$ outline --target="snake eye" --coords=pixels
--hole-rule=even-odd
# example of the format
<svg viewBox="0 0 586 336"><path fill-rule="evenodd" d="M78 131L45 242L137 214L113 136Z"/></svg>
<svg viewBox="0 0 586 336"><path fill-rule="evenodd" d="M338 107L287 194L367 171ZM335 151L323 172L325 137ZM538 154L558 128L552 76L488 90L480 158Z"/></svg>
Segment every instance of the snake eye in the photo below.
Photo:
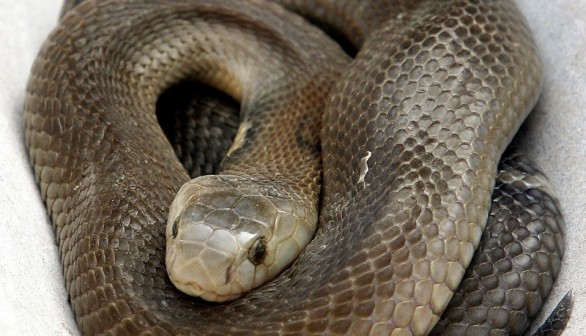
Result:
<svg viewBox="0 0 586 336"><path fill-rule="evenodd" d="M267 243L263 236L254 243L250 250L248 254L248 259L255 265L260 265L263 261L266 254Z"/></svg>
<svg viewBox="0 0 586 336"><path fill-rule="evenodd" d="M178 233L178 226L179 218L178 218L173 222L172 229L172 234L174 240L177 237Z"/></svg>

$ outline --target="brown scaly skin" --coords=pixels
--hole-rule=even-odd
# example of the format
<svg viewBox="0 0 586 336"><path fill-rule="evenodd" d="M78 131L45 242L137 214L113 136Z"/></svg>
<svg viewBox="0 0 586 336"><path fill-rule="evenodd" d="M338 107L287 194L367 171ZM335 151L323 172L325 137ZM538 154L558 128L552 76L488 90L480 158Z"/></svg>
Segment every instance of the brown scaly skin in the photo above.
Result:
<svg viewBox="0 0 586 336"><path fill-rule="evenodd" d="M502 0L478 5L472 1L420 2L378 2L383 9L366 12L352 7L353 2L336 2L340 13L375 13L374 19L360 17L347 29L364 34L351 41L362 46L355 62L335 87L326 109L322 136L324 184L320 230L292 268L250 295L225 305L210 305L177 293L167 279L163 264L165 215L174 193L187 177L154 119L155 98L169 85L191 77L225 89L244 101L244 110L284 108L323 105L331 84L346 61L334 47L286 13L270 14L259 1L214 1L226 7L216 12L198 1L157 4L145 1L85 2L65 18L46 43L32 71L26 102L26 128L31 160L58 237L72 305L83 333L172 333L217 334L234 333L259 334L284 333L423 334L431 330L456 289L484 228L498 158L537 98L540 80L539 64L530 35L515 7ZM233 86L222 87L215 77L187 63L191 56L175 52L176 43L161 47L161 31L182 41L197 35L193 26L209 21L237 32L235 22L248 22L240 38L264 36L249 57L284 49L287 56L276 56L281 61L311 60L293 79L303 97L289 104L268 97L286 98L287 83L272 88L264 100ZM293 190L306 190L316 200L318 180L312 172L320 168L314 146L321 120L299 113L286 117L295 143L288 147L306 158L286 184ZM228 161L227 168L266 178L282 167L250 168L267 151L255 149L256 137L245 142L252 152L237 153ZM312 52L312 43L334 56L333 65ZM263 59L258 82L276 74ZM391 7L395 19L383 24L376 16ZM165 62L177 72L162 73ZM259 131L261 138L274 139L270 132ZM298 30L282 39L280 33ZM229 162L245 163L241 169ZM148 51L159 46L158 54Z"/></svg>

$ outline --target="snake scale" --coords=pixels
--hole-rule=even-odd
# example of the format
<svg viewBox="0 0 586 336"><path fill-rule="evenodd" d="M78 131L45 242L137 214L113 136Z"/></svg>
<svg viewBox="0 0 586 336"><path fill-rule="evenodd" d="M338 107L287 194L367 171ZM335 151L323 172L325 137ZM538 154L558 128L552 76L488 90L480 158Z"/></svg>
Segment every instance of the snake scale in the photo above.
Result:
<svg viewBox="0 0 586 336"><path fill-rule="evenodd" d="M31 162L56 233L71 302L79 327L84 334L280 334L465 335L522 334L551 288L563 251L563 221L545 178L516 153L501 163L494 191L498 160L538 98L541 80L540 62L529 31L514 5L508 1L309 1L283 0L278 4L255 0L184 0L85 1L69 10L43 46L31 71L25 105L25 131ZM170 282L165 267L165 225L170 205L180 187L191 179L157 121L156 106L159 97L171 86L192 79L225 92L240 104L240 129L219 168L220 177L206 177L204 185L239 188L251 193L243 196L288 204L285 215L305 223L320 221L316 234L289 268L243 297L223 304L212 304L182 294ZM281 5L345 38L347 49L358 51L353 61L321 31ZM482 247L467 270L482 236ZM216 199L226 206L228 199Z"/></svg>

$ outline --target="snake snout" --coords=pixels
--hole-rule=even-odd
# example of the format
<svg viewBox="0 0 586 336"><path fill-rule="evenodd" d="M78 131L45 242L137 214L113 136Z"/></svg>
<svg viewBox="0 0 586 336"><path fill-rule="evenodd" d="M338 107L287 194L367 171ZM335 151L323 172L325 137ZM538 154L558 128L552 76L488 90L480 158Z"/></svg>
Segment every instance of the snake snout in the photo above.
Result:
<svg viewBox="0 0 586 336"><path fill-rule="evenodd" d="M225 230L212 230L204 224L194 224L181 229L173 243L168 243L166 262L169 276L177 288L191 295L198 296L209 301L226 301L239 296L243 286L233 274L238 255L239 246L230 232Z"/></svg>

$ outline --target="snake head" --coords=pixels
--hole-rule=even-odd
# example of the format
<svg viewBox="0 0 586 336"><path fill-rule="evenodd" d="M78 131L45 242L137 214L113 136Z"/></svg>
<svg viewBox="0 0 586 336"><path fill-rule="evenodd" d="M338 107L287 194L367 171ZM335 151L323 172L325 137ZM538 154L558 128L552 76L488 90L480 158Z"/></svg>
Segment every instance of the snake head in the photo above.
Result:
<svg viewBox="0 0 586 336"><path fill-rule="evenodd" d="M171 206L167 226L167 245L166 264L169 277L176 287L187 294L200 297L209 301L222 302L235 299L266 282L278 274L294 260L313 236L317 220L317 215L312 216L309 212L278 197L269 196L262 186L250 181L243 186L242 181L233 181L238 178L224 175L199 177L187 183L181 188ZM313 228L306 224L313 219Z"/></svg>

